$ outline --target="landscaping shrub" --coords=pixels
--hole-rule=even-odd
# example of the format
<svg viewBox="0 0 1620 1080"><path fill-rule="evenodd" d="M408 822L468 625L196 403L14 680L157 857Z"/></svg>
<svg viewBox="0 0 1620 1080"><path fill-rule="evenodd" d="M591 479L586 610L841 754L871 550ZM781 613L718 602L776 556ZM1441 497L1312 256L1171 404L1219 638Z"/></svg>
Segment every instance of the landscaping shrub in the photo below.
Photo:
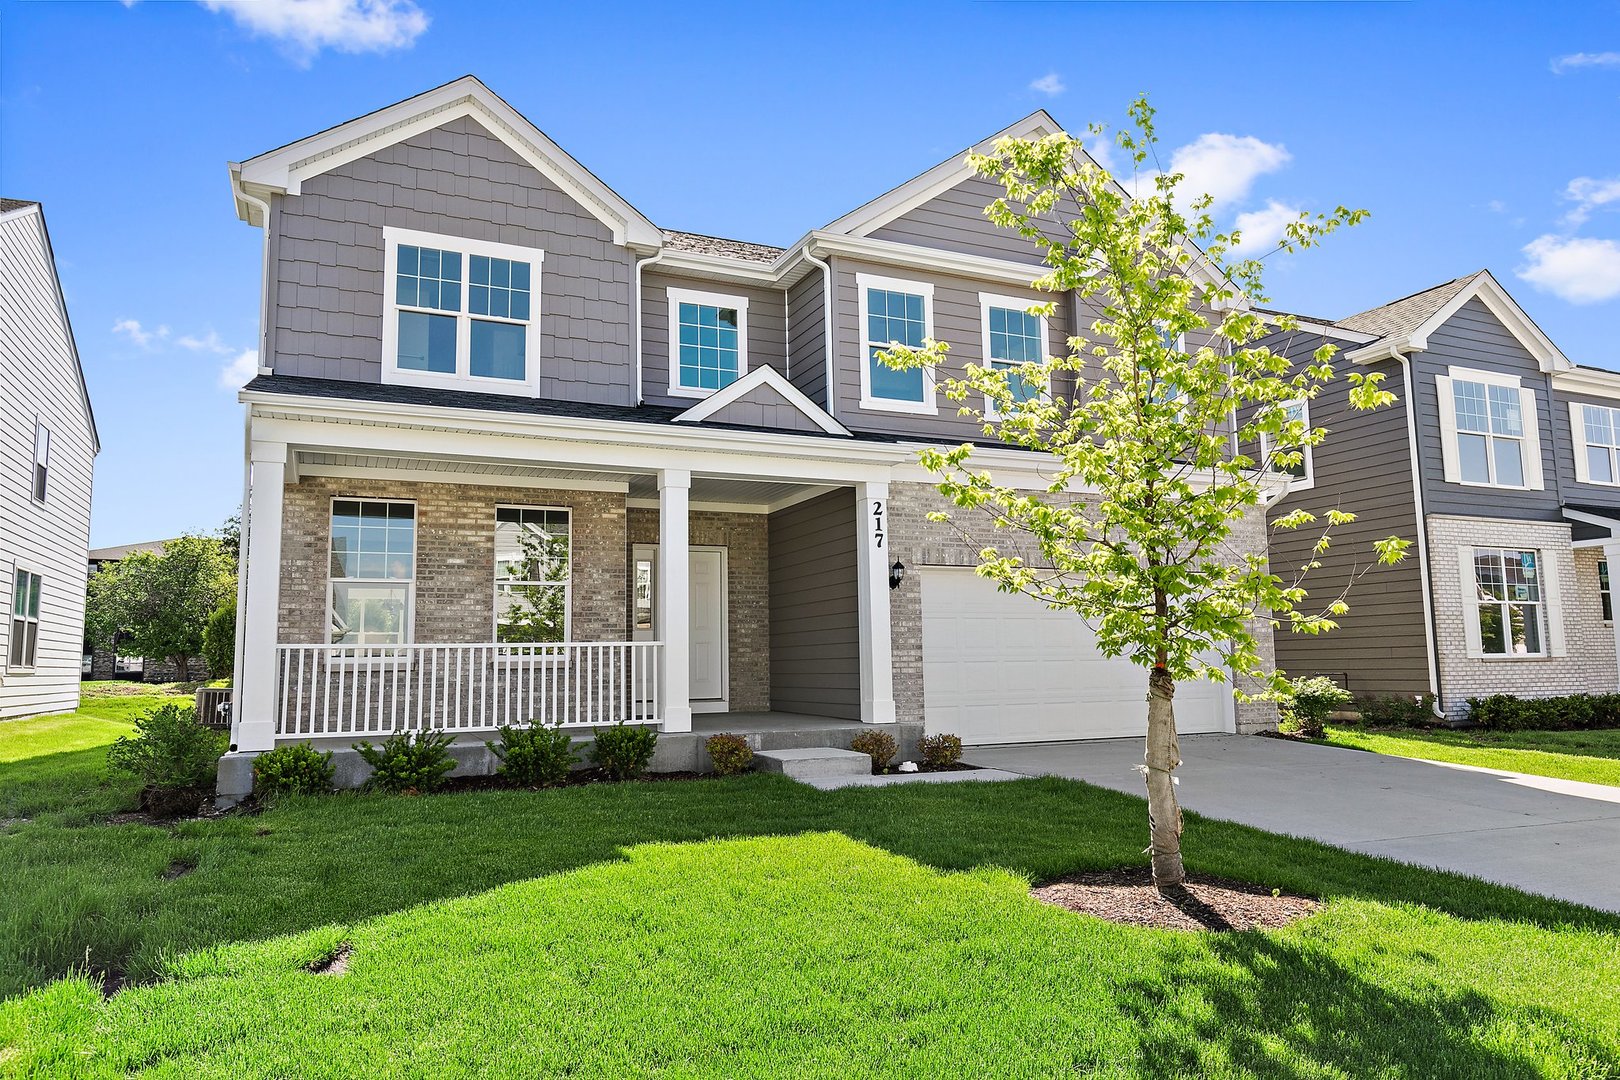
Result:
<svg viewBox="0 0 1620 1080"><path fill-rule="evenodd" d="M334 772L332 751L318 752L308 742L279 746L256 757L253 764L254 792L261 796L321 794L331 792Z"/></svg>
<svg viewBox="0 0 1620 1080"><path fill-rule="evenodd" d="M866 754L871 757L874 769L880 771L888 767L898 750L898 746L894 738L886 732L868 731L855 736L851 743L851 750Z"/></svg>
<svg viewBox="0 0 1620 1080"><path fill-rule="evenodd" d="M1388 696L1372 695L1356 696L1354 703L1363 723L1372 726L1429 726L1438 722L1433 712L1435 701L1433 694L1418 696L1392 695Z"/></svg>
<svg viewBox="0 0 1620 1080"><path fill-rule="evenodd" d="M599 731L589 753L591 760L613 780L627 780L640 778L646 772L655 751L658 734L653 728L619 722L613 726Z"/></svg>
<svg viewBox="0 0 1620 1080"><path fill-rule="evenodd" d="M924 736L919 743L919 750L923 763L930 768L945 768L958 763L962 755L962 743L960 737L953 734L943 733L935 735Z"/></svg>
<svg viewBox="0 0 1620 1080"><path fill-rule="evenodd" d="M543 723L533 723L525 726L503 726L499 730L500 741L487 744L501 762L499 773L518 785L526 787L549 787L564 783L573 767L580 759L571 736L560 725L548 726Z"/></svg>
<svg viewBox="0 0 1620 1080"><path fill-rule="evenodd" d="M1330 714L1350 702L1351 694L1328 678L1316 676L1291 679L1287 696L1281 703L1285 729L1313 739L1324 736L1324 723Z"/></svg>
<svg viewBox="0 0 1620 1080"><path fill-rule="evenodd" d="M168 704L135 719L136 734L117 739L108 750L107 761L110 770L133 775L142 780L141 807L154 815L167 817L195 811L214 788L218 761L228 745L228 735L200 726L193 707Z"/></svg>
<svg viewBox="0 0 1620 1080"><path fill-rule="evenodd" d="M209 674L213 679L231 678L234 670L234 651L236 627L236 601L233 595L225 600L209 617L204 626L202 637L202 656L208 668Z"/></svg>
<svg viewBox="0 0 1620 1080"><path fill-rule="evenodd" d="M354 748L374 770L364 786L368 790L380 790L391 794L432 792L442 786L448 773L455 767L455 761L447 751L454 737L444 732L404 732L387 738L379 747L367 742L354 744Z"/></svg>
<svg viewBox="0 0 1620 1080"><path fill-rule="evenodd" d="M735 734L725 733L711 736L705 741L705 746L718 774L722 776L736 775L745 771L751 766L754 754L744 737Z"/></svg>
<svg viewBox="0 0 1620 1080"><path fill-rule="evenodd" d="M1485 728L1504 731L1529 730L1584 730L1620 727L1620 694L1578 695L1536 698L1520 698L1513 695L1499 694L1480 699L1468 698L1467 718Z"/></svg>

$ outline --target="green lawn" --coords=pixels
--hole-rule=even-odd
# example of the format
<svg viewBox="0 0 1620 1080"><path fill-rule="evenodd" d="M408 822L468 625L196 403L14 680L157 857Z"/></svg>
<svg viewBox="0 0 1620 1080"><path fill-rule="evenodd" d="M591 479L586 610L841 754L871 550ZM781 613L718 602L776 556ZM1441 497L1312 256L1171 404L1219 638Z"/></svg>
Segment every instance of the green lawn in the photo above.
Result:
<svg viewBox="0 0 1620 1080"><path fill-rule="evenodd" d="M259 816L188 822L174 828L74 824L47 815L0 832L0 1075L181 1076L887 1075L1421 1077L1620 1076L1620 918L1188 814L1187 848L1191 867L1323 897L1322 912L1282 932L1198 935L1121 927L1047 907L1027 898L1029 880L1142 860L1146 815L1141 800L1057 779L818 792L775 777L409 798L347 796L289 801ZM92 982L63 973L113 967L142 983L106 1001ZM346 975L312 976L305 967L345 945L352 950ZM14 763L0 767L0 798L8 797Z"/></svg>
<svg viewBox="0 0 1620 1080"><path fill-rule="evenodd" d="M1482 730L1438 730L1411 728L1366 729L1361 727L1329 725L1324 743L1390 755L1418 758L1595 783L1620 786L1620 730L1495 732Z"/></svg>

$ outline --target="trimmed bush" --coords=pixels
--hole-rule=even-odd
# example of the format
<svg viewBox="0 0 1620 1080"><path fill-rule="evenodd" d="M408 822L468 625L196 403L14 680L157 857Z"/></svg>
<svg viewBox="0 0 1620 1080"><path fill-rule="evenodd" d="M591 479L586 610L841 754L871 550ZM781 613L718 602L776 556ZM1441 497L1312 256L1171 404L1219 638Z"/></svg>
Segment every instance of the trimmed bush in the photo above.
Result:
<svg viewBox="0 0 1620 1080"><path fill-rule="evenodd" d="M942 733L925 736L919 741L919 751L924 765L937 769L949 767L959 762L962 755L962 743L960 737L953 734Z"/></svg>
<svg viewBox="0 0 1620 1080"><path fill-rule="evenodd" d="M717 773L722 776L727 776L739 774L749 769L753 761L754 753L744 737L734 734L725 733L711 736L705 741L705 746Z"/></svg>
<svg viewBox="0 0 1620 1080"><path fill-rule="evenodd" d="M1290 680L1288 695L1281 703L1285 730L1293 731L1310 738L1321 738L1324 734L1324 722L1330 714L1350 702L1352 695L1330 679L1317 676Z"/></svg>
<svg viewBox="0 0 1620 1080"><path fill-rule="evenodd" d="M629 725L621 720L612 727L598 730L589 754L591 761L601 768L609 778L616 781L637 779L645 774L655 752L658 734L656 730L650 727Z"/></svg>
<svg viewBox="0 0 1620 1080"><path fill-rule="evenodd" d="M200 803L214 790L218 760L227 748L228 735L199 725L193 707L168 704L134 720L136 734L117 739L108 750L107 765L112 771L134 775L142 781L141 808L157 816L170 817L196 811Z"/></svg>
<svg viewBox="0 0 1620 1080"><path fill-rule="evenodd" d="M487 744L501 762L499 773L518 785L526 787L547 787L559 785L566 781L572 768L580 759L572 738L560 725L548 726L541 722L523 726L503 726L498 731L500 741Z"/></svg>
<svg viewBox="0 0 1620 1080"><path fill-rule="evenodd" d="M1433 711L1435 699L1431 693L1418 696L1392 695L1388 696L1372 695L1356 696L1354 703L1363 723L1371 726L1408 727L1432 726L1438 722Z"/></svg>
<svg viewBox="0 0 1620 1080"><path fill-rule="evenodd" d="M868 731L861 733L853 738L850 746L851 750L870 756L875 770L880 771L888 767L898 750L898 745L893 737L886 732L876 731Z"/></svg>
<svg viewBox="0 0 1620 1080"><path fill-rule="evenodd" d="M366 790L379 790L390 794L427 793L442 787L448 774L455 766L455 761L447 750L454 737L446 732L405 732L389 737L379 747L365 741L352 746L374 770L364 785Z"/></svg>
<svg viewBox="0 0 1620 1080"><path fill-rule="evenodd" d="M331 791L334 773L333 752L318 752L308 742L280 746L257 756L253 762L254 792L262 797L272 798L279 795L325 794Z"/></svg>
<svg viewBox="0 0 1620 1080"><path fill-rule="evenodd" d="M1558 697L1524 698L1500 693L1482 699L1468 698L1467 719L1485 728L1504 731L1527 730L1584 730L1620 727L1620 694L1576 695Z"/></svg>
<svg viewBox="0 0 1620 1080"><path fill-rule="evenodd" d="M233 676L236 623L236 601L234 595L224 601L209 617L204 626L202 637L202 655L212 679L229 679Z"/></svg>

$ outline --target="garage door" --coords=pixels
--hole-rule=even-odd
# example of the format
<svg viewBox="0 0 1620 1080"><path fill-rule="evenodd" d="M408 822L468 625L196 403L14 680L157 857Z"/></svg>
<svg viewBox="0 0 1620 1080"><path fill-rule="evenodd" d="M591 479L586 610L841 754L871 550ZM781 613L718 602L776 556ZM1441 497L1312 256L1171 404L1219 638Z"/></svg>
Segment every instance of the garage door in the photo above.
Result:
<svg viewBox="0 0 1620 1080"><path fill-rule="evenodd" d="M992 583L963 568L925 568L921 571L926 728L931 732L952 732L973 744L1143 736L1146 728L1146 671L1129 661L1102 656L1085 622L1071 613L1051 610L1025 596L999 592ZM1178 731L1185 733L1226 731L1229 688L1200 681L1179 685L1175 699Z"/></svg>

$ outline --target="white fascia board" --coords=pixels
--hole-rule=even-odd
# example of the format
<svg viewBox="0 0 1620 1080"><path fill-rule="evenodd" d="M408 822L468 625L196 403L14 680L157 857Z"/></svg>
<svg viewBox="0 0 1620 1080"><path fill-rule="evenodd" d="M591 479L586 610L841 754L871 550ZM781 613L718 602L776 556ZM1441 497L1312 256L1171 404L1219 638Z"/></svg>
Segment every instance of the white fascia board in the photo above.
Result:
<svg viewBox="0 0 1620 1080"><path fill-rule="evenodd" d="M777 393L826 434L847 437L851 435L848 429L828 414L789 382L773 368L767 365L760 365L746 374L674 418L675 423L698 422L706 420L757 388L766 387Z"/></svg>
<svg viewBox="0 0 1620 1080"><path fill-rule="evenodd" d="M773 264L752 263L706 254L666 249L652 270L660 273L669 272L709 279L774 288L781 288L776 267L780 260Z"/></svg>
<svg viewBox="0 0 1620 1080"><path fill-rule="evenodd" d="M1555 371L1552 375L1554 388L1563 391L1620 400L1620 373L1603 369L1577 367L1570 369Z"/></svg>
<svg viewBox="0 0 1620 1080"><path fill-rule="evenodd" d="M870 238L842 236L819 232L811 234L810 248L818 257L831 254L877 263L968 278L978 281L992 281L1032 288L1035 281L1048 273L1051 268L1042 262L1028 264ZM1062 294L1051 293L1054 298Z"/></svg>
<svg viewBox="0 0 1620 1080"><path fill-rule="evenodd" d="M1473 282L1414 331L1408 339L1412 348L1420 350L1427 348L1428 337L1446 323L1468 302L1477 296L1536 360L1543 372L1571 371L1575 366L1540 329L1489 272L1485 271L1478 275Z"/></svg>
<svg viewBox="0 0 1620 1080"><path fill-rule="evenodd" d="M1613 516L1604 516L1576 510L1566 506L1561 508L1561 514L1566 519L1596 526L1610 529L1611 533L1620 528L1620 507L1617 507Z"/></svg>
<svg viewBox="0 0 1620 1080"><path fill-rule="evenodd" d="M613 231L615 243L655 250L662 246L664 236L649 220L480 81L470 75L251 159L231 171L238 187L252 186L297 195L302 181L463 116L472 117L544 175L564 189Z"/></svg>

